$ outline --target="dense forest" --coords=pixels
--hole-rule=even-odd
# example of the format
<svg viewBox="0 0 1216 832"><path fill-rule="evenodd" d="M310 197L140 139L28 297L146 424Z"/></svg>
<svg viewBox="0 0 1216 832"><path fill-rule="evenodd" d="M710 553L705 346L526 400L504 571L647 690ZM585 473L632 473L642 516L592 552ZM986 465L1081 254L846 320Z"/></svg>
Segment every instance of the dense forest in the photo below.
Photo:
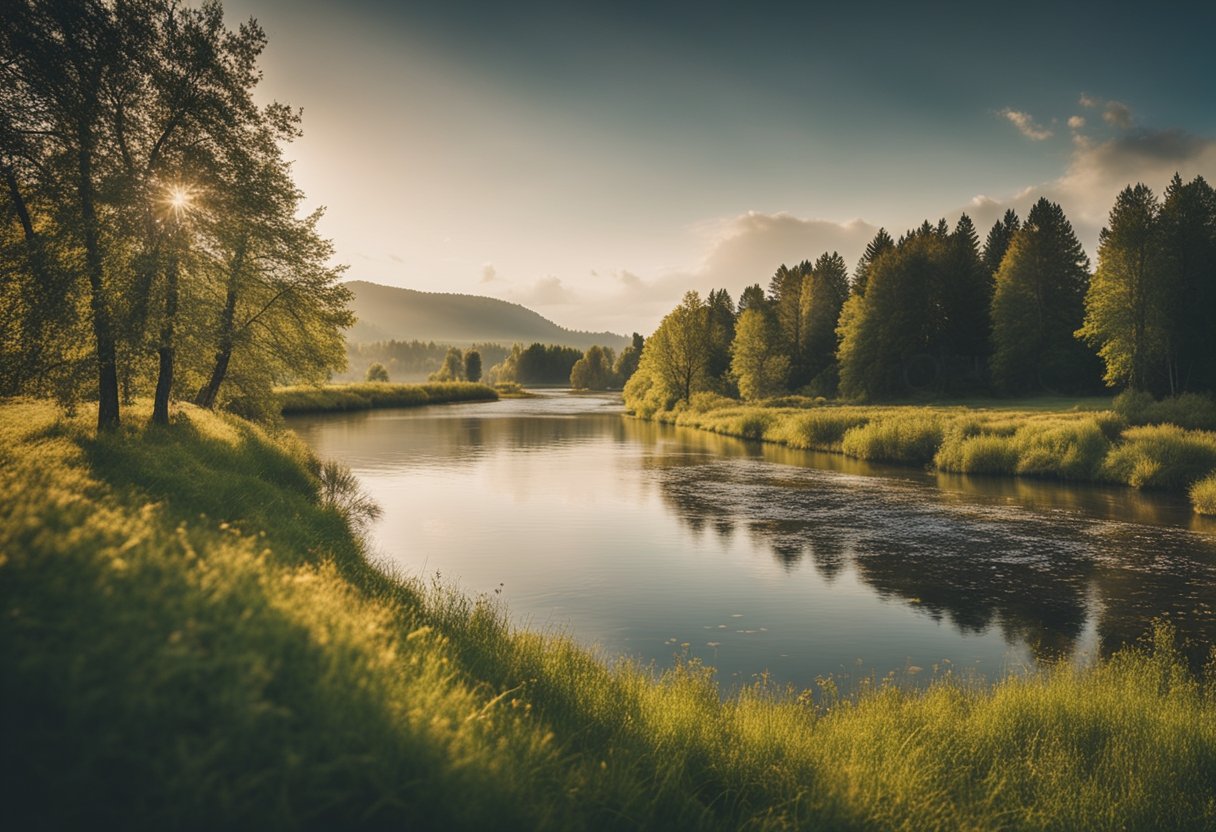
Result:
<svg viewBox="0 0 1216 832"><path fill-rule="evenodd" d="M301 113L279 102L259 107L253 98L266 36L253 19L231 30L215 1L193 7L147 0L121 3L6 3L0 37L0 168L4 181L0 220L0 395L52 396L66 404L96 399L100 429L117 427L122 406L137 396L154 397L153 422L167 422L170 399L189 399L204 407L222 406L256 415L272 407L271 387L292 380L324 380L345 361L343 333L352 323L349 291L338 282L343 268L332 266L333 246L316 231L321 211L301 216L302 197L282 148L300 135Z"/></svg>
<svg viewBox="0 0 1216 832"><path fill-rule="evenodd" d="M626 402L639 411L654 413L704 390L754 400L790 392L864 400L980 394L1092 393L1114 386L1162 396L1216 392L1216 193L1201 176L1186 184L1176 175L1161 199L1142 183L1122 190L1101 233L1095 272L1061 207L1043 197L1022 220L1011 210L990 229L983 243L967 214L954 225L926 222L896 239L880 228L850 275L842 258L835 252L778 269L767 286L748 286L736 304L726 290L687 294L647 341L638 371L626 388Z"/></svg>
<svg viewBox="0 0 1216 832"><path fill-rule="evenodd" d="M450 349L460 349L457 345L433 342L388 340L369 343L347 343L348 370L335 376L339 380L359 380L365 378L368 368L375 364L381 364L391 380L396 382L425 380L444 368ZM501 363L511 351L507 346L490 343L473 343L467 349L477 352L483 365L491 366Z"/></svg>

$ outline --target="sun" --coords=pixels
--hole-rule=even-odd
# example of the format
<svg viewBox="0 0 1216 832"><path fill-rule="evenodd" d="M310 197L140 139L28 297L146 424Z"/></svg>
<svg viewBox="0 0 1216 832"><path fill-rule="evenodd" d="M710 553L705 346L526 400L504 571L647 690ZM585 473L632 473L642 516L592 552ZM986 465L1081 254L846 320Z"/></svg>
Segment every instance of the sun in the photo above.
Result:
<svg viewBox="0 0 1216 832"><path fill-rule="evenodd" d="M189 208L192 200L192 195L190 191L187 187L180 185L176 185L169 188L167 199L169 206L177 212L185 211Z"/></svg>

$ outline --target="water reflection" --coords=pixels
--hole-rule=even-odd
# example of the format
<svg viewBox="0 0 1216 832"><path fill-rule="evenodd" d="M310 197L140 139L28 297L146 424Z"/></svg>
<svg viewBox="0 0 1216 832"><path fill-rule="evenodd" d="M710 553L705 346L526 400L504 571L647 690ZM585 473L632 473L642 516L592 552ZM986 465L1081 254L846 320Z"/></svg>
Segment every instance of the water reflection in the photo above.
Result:
<svg viewBox="0 0 1216 832"><path fill-rule="evenodd" d="M780 680L806 685L819 674L852 670L860 658L875 673L949 660L991 671L1022 662L1113 650L1144 635L1154 617L1169 616L1189 642L1188 656L1198 666L1216 641L1216 618L1209 603L1216 580L1216 527L1194 520L1183 500L1113 488L1071 487L1035 481L938 475L746 442L621 417L619 401L550 395L541 399L293 419L291 425L323 455L347 461L387 511L374 535L383 553L409 572L440 571L473 591L488 591L502 582L512 614L523 624L564 628L583 641L665 665L683 642L729 677L744 679L767 669Z"/></svg>

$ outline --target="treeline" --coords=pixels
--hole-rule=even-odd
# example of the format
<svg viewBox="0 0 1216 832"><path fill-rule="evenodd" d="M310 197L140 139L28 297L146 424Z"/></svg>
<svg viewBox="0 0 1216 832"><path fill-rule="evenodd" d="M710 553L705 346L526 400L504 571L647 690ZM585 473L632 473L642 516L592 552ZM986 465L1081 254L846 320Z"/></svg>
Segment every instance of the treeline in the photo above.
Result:
<svg viewBox="0 0 1216 832"><path fill-rule="evenodd" d="M366 368L379 363L395 381L426 378L444 367L449 350L457 345L415 340L405 341L389 340L366 343L347 343L347 359L350 370L345 374L352 380L364 375ZM502 362L510 352L510 348L500 344L488 343L473 343L467 349L477 352L484 366L493 366Z"/></svg>
<svg viewBox="0 0 1216 832"><path fill-rule="evenodd" d="M97 399L99 429L118 426L122 404L145 394L154 398L153 421L166 423L172 398L256 413L274 409L273 386L296 380L322 380L345 363L343 330L353 322L331 244L317 233L320 210L300 218L303 195L295 185L281 147L300 135L300 113L278 102L260 108L252 98L266 35L253 19L231 30L217 1L188 7L174 0L131 0L127 2L15 0L6 4L0 35L0 172L4 179L0 218L0 393L53 396L65 403Z"/></svg>
<svg viewBox="0 0 1216 832"><path fill-rule="evenodd" d="M487 381L492 384L513 382L523 385L563 385L568 383L572 369L584 354L578 348L549 344L534 343L526 347L520 344L515 344L502 362L490 368L487 374Z"/></svg>
<svg viewBox="0 0 1216 832"><path fill-rule="evenodd" d="M880 228L850 276L843 258L834 252L776 271L766 290L757 284L744 290L737 304L725 290L712 290L705 299L690 291L647 341L638 372L625 390L628 403L650 413L705 390L754 400L789 392L870 400L910 395L1096 393L1104 384L1162 395L1216 392L1216 193L1200 176L1186 184L1176 175L1160 201L1146 185L1129 186L1119 196L1102 233L1095 273L1061 206L1042 197L1022 220L1010 209L989 231L982 245L972 220L964 214L955 225L927 222L895 239Z"/></svg>
<svg viewBox="0 0 1216 832"><path fill-rule="evenodd" d="M632 336L632 342L617 355L612 348L598 345L590 347L572 367L569 377L569 384L573 389L599 391L622 388L637 370L644 345L644 338L636 332Z"/></svg>

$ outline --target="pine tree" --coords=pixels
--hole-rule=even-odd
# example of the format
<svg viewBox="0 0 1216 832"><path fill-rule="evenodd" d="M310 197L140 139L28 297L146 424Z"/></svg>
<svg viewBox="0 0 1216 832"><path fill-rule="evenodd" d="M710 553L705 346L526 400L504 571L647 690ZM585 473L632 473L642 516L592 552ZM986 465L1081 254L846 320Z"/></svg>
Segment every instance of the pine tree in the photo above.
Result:
<svg viewBox="0 0 1216 832"><path fill-rule="evenodd" d="M895 242L884 228L880 228L874 237L867 245L862 256L859 261L855 270L851 288L852 294L865 294L869 273L875 261L884 253L894 249Z"/></svg>
<svg viewBox="0 0 1216 832"><path fill-rule="evenodd" d="M1060 206L1042 197L1032 208L1023 226L1014 236L997 273L992 308L993 336L992 376L997 388L1005 392L1061 391L1076 392L1093 389L1100 378L1100 367L1095 356L1073 337L1084 320L1084 300L1089 281L1089 261Z"/></svg>
<svg viewBox="0 0 1216 832"><path fill-rule="evenodd" d="M823 254L818 258L803 285L801 304L805 373L809 381L815 382L819 393L830 394L836 392L836 354L837 342L836 331L842 307L849 294L849 281L845 260L836 252Z"/></svg>
<svg viewBox="0 0 1216 832"><path fill-rule="evenodd" d="M1168 325L1165 385L1156 392L1175 394L1187 391L1216 392L1216 191L1200 176L1185 185L1176 173L1165 192L1160 214L1160 271L1167 295L1165 306Z"/></svg>

